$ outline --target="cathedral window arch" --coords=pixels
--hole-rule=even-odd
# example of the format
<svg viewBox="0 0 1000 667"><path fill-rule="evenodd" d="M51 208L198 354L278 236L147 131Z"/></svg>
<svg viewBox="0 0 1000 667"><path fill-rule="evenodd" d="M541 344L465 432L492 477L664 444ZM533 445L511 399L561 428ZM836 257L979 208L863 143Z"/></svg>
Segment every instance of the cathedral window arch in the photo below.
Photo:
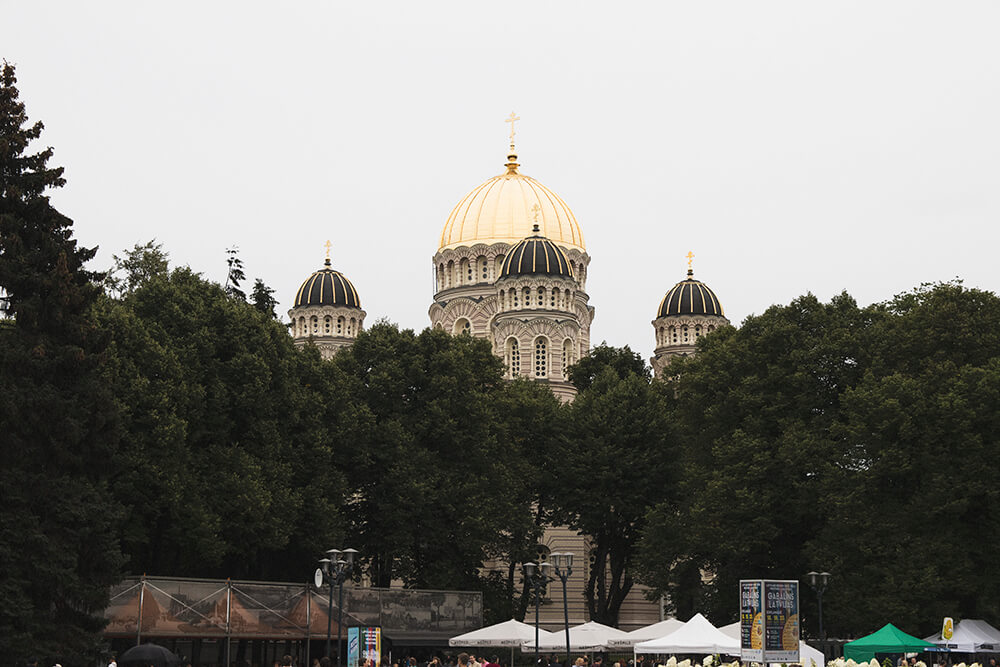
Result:
<svg viewBox="0 0 1000 667"><path fill-rule="evenodd" d="M512 298L512 308L517 308L519 305L519 300L518 291L515 287L510 290L510 294Z"/></svg>
<svg viewBox="0 0 1000 667"><path fill-rule="evenodd" d="M469 284L473 283L473 269L468 260L464 258L460 261L459 274L460 283Z"/></svg>
<svg viewBox="0 0 1000 667"><path fill-rule="evenodd" d="M356 319L352 317L348 326L348 336L356 334Z"/></svg>
<svg viewBox="0 0 1000 667"><path fill-rule="evenodd" d="M549 363L548 356L548 339L542 336L535 338L534 347L534 376L537 378L546 378L548 375L548 367Z"/></svg>
<svg viewBox="0 0 1000 667"><path fill-rule="evenodd" d="M481 256L477 258L477 265L479 268L479 270L481 281L485 282L489 280L488 261L485 256Z"/></svg>
<svg viewBox="0 0 1000 667"><path fill-rule="evenodd" d="M454 261L449 261L447 265L445 276L445 287L447 288L452 286L453 281L454 265Z"/></svg>
<svg viewBox="0 0 1000 667"><path fill-rule="evenodd" d="M677 328L674 326L670 326L668 331L671 339L671 343L676 344L678 343L678 337Z"/></svg>
<svg viewBox="0 0 1000 667"><path fill-rule="evenodd" d="M453 335L460 335L464 333L471 335L471 323L468 319L464 318L459 318L455 323L453 330Z"/></svg>
<svg viewBox="0 0 1000 667"><path fill-rule="evenodd" d="M505 359L508 377L513 378L520 376L520 356L519 343L516 338L512 337L507 339L505 349Z"/></svg>
<svg viewBox="0 0 1000 667"><path fill-rule="evenodd" d="M559 288L552 288L550 295L550 308L558 308L558 303L560 292Z"/></svg>
<svg viewBox="0 0 1000 667"><path fill-rule="evenodd" d="M324 319L324 335L328 337L331 333L332 325L332 319L328 314Z"/></svg>
<svg viewBox="0 0 1000 667"><path fill-rule="evenodd" d="M687 325L682 325L682 343L689 343L689 329Z"/></svg>
<svg viewBox="0 0 1000 667"><path fill-rule="evenodd" d="M337 318L336 327L336 335L342 335L344 331L345 325L345 317L341 316Z"/></svg>
<svg viewBox="0 0 1000 667"><path fill-rule="evenodd" d="M699 339L702 334L702 329L701 325L696 325L694 329L694 333L696 340L698 337Z"/></svg>
<svg viewBox="0 0 1000 667"><path fill-rule="evenodd" d="M537 297L537 303L540 307L545 305L545 287L538 287L537 292L538 292Z"/></svg>
<svg viewBox="0 0 1000 667"><path fill-rule="evenodd" d="M714 325L709 325L707 328L707 332L711 332L715 330L715 329Z"/></svg>
<svg viewBox="0 0 1000 667"><path fill-rule="evenodd" d="M311 332L314 335L318 335L319 329L318 317L314 315L310 318Z"/></svg>
<svg viewBox="0 0 1000 667"><path fill-rule="evenodd" d="M562 347L562 371L563 379L568 380L569 378L569 366L573 364L572 355L572 340L568 338L564 340Z"/></svg>
<svg viewBox="0 0 1000 667"><path fill-rule="evenodd" d="M445 267L443 263L438 265L437 274L437 282L439 291L444 289L445 283Z"/></svg>
<svg viewBox="0 0 1000 667"><path fill-rule="evenodd" d="M299 317L299 336L302 337L306 336L308 333L305 317Z"/></svg>
<svg viewBox="0 0 1000 667"><path fill-rule="evenodd" d="M531 287L523 287L523 299L524 307L530 307L532 303L531 300Z"/></svg>

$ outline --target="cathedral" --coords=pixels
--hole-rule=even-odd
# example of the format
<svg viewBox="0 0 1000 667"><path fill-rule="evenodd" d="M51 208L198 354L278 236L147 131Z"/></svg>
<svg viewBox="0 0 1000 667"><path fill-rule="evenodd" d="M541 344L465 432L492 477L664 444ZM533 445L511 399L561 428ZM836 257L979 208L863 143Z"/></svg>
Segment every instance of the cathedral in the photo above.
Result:
<svg viewBox="0 0 1000 667"><path fill-rule="evenodd" d="M512 123L518 119L512 112L510 142L504 172L485 181L462 198L448 215L432 260L436 286L428 312L431 326L458 336L465 334L489 340L495 355L503 359L506 378L526 377L545 384L561 401L571 401L577 393L568 376L568 368L590 351L590 330L596 312L586 291L590 258L579 223L569 206L554 192L520 171ZM352 342L363 328L365 313L356 289L348 278L332 267L328 256L324 267L310 275L298 290L289 313L291 333L297 345L315 344L327 359ZM694 278L689 252L687 277L668 289L655 312L652 367L659 378L673 358L693 354L697 339L728 323L719 299L708 286ZM588 573L589 540L565 527L549 527L540 546L540 559L553 552L575 552L579 563L569 581L571 620L576 623L588 621L583 593ZM644 588L635 587L619 613L621 629L633 629L662 619L662 605L644 599ZM561 628L562 617L557 605L543 609L542 624Z"/></svg>
<svg viewBox="0 0 1000 667"><path fill-rule="evenodd" d="M514 145L513 122L519 119L511 113L511 140L504 172L481 183L458 202L445 222L433 260L435 288L429 312L431 327L459 335L464 333L489 340L496 355L503 359L507 378L526 377L545 384L562 400L571 401L576 391L568 379L568 367L590 352L590 329L596 312L586 291L589 256L579 223L566 202L540 182L522 173ZM304 280L288 313L296 344L314 343L327 358L351 342L363 328L365 314L355 287L347 277L332 268L328 256L324 267ZM699 337L728 322L717 296L707 285L693 278L690 252L687 278L669 289L660 303L654 321L654 355L650 361L658 377L673 357L691 354Z"/></svg>

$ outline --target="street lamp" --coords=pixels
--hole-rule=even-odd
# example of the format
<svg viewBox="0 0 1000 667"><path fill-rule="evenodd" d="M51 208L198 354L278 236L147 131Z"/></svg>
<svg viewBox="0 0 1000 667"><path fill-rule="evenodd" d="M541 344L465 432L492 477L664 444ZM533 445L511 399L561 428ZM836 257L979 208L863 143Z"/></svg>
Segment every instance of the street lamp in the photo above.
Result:
<svg viewBox="0 0 1000 667"><path fill-rule="evenodd" d="M325 584L330 585L329 596L326 654L329 658L331 654L331 633L333 598L333 591L335 584L338 589L338 654L337 663L338 667L342 667L341 653L343 606L343 584L352 572L357 550L349 548L344 550L331 549L326 552L328 557L320 560L321 567L315 571L315 584L319 589Z"/></svg>
<svg viewBox="0 0 1000 667"><path fill-rule="evenodd" d="M534 592L535 598L534 602L535 606L535 667L538 667L539 661L539 610L542 592L545 590L547 583L554 579L549 575L553 565L548 562L542 562L539 566L532 562L528 562L523 565L526 578Z"/></svg>
<svg viewBox="0 0 1000 667"><path fill-rule="evenodd" d="M550 553L550 561L554 570L554 574L562 581L564 604L565 638L566 638L566 663L568 667L570 660L570 641L567 592L567 580L572 573L573 553Z"/></svg>
<svg viewBox="0 0 1000 667"><path fill-rule="evenodd" d="M824 660L826 656L826 638L823 625L823 593L827 585L831 573L825 572L818 572L812 571L806 574L809 585L815 590L818 600L818 615L820 636L823 648Z"/></svg>

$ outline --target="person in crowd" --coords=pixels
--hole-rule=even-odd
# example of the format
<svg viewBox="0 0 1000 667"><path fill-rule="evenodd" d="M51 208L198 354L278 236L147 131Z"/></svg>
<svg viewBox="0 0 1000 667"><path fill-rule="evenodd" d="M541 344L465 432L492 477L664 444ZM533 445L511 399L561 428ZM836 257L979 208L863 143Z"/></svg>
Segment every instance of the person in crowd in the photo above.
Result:
<svg viewBox="0 0 1000 667"><path fill-rule="evenodd" d="M553 655L550 660L550 662L549 667L562 667L562 663L559 661L555 655Z"/></svg>
<svg viewBox="0 0 1000 667"><path fill-rule="evenodd" d="M281 667L293 667L294 663L293 659L291 655L285 654L281 660Z"/></svg>

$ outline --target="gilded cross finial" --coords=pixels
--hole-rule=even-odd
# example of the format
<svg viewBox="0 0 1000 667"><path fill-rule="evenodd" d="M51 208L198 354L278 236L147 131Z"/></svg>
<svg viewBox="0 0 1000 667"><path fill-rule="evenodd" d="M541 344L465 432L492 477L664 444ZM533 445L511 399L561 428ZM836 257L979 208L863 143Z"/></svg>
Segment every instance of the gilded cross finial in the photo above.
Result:
<svg viewBox="0 0 1000 667"><path fill-rule="evenodd" d="M324 245L326 253L326 259L329 260L331 251L332 245L331 241L328 239L325 243Z"/></svg>
<svg viewBox="0 0 1000 667"><path fill-rule="evenodd" d="M686 256L688 263L688 269L687 273L689 277L693 275L693 270L692 265L694 256L695 256L693 252L689 251Z"/></svg>
<svg viewBox="0 0 1000 667"><path fill-rule="evenodd" d="M511 148L514 144L515 131L515 127L514 123L519 120L520 120L519 116L516 116L515 112L512 111L509 117L504 121L510 123L511 127L509 136L510 140Z"/></svg>
<svg viewBox="0 0 1000 667"><path fill-rule="evenodd" d="M532 214L533 212L533 217L534 223L538 224L539 214L542 210L537 202L531 208Z"/></svg>

